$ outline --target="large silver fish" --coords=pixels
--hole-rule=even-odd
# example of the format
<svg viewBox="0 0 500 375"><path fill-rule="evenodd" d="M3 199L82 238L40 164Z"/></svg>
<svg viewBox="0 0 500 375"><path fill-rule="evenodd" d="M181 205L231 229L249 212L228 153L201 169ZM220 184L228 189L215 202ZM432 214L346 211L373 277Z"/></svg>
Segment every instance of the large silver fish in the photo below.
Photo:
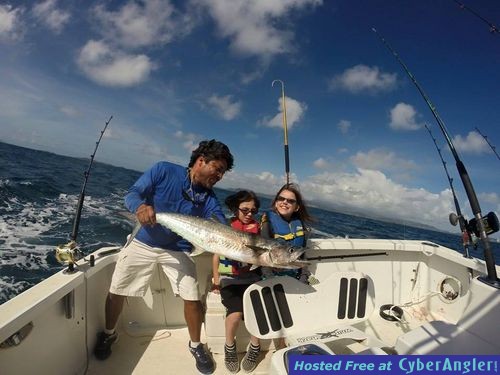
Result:
<svg viewBox="0 0 500 375"><path fill-rule="evenodd" d="M298 259L304 253L305 248L292 246L275 240L266 239L258 235L238 231L227 225L211 220L175 213L156 213L156 221L179 235L198 248L234 260L258 266L265 266L291 269L305 267L309 262Z"/></svg>

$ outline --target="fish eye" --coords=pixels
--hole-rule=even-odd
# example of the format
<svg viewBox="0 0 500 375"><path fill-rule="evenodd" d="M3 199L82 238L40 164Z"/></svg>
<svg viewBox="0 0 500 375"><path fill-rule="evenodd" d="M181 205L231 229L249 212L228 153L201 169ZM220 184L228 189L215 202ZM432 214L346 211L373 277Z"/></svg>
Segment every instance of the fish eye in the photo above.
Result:
<svg viewBox="0 0 500 375"><path fill-rule="evenodd" d="M295 252L295 248L291 247L288 249L289 254L293 254Z"/></svg>

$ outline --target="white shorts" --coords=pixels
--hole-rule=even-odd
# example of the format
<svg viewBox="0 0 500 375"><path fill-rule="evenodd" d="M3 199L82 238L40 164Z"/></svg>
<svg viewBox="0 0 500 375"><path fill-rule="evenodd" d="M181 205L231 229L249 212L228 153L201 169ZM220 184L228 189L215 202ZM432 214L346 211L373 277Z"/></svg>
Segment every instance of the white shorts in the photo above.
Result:
<svg viewBox="0 0 500 375"><path fill-rule="evenodd" d="M112 279L109 291L114 294L125 296L137 296L141 297L145 295L155 268L157 265L161 265L165 274L170 281L172 288L174 294L179 296L185 300L194 301L199 300L198 282L196 276L196 268L194 262L187 253L180 251L175 251L152 247L134 239L127 247L121 250Z"/></svg>

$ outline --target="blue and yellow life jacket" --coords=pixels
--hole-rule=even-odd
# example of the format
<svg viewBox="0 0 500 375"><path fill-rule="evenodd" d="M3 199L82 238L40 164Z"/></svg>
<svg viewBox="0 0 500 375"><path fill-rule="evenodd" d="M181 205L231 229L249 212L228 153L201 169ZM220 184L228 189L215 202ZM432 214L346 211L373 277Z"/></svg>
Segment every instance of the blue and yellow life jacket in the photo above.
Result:
<svg viewBox="0 0 500 375"><path fill-rule="evenodd" d="M274 238L283 240L292 245L297 246L304 247L306 244L305 229L301 220L299 219L294 219L289 222L285 221L279 214L273 211L269 211L267 214L268 219L270 223Z"/></svg>

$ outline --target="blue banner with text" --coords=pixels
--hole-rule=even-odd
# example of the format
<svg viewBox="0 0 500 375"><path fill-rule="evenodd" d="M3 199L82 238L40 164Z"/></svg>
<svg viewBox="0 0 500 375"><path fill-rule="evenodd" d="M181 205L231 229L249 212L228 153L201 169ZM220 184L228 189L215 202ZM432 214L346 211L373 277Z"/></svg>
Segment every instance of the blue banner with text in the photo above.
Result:
<svg viewBox="0 0 500 375"><path fill-rule="evenodd" d="M478 375L500 374L500 355L413 355L409 356L395 355L388 356L372 355L363 355L359 356L347 355L290 355L288 365L289 375L324 375L328 374L343 375L379 375L383 374L392 375L463 375L467 374Z"/></svg>

